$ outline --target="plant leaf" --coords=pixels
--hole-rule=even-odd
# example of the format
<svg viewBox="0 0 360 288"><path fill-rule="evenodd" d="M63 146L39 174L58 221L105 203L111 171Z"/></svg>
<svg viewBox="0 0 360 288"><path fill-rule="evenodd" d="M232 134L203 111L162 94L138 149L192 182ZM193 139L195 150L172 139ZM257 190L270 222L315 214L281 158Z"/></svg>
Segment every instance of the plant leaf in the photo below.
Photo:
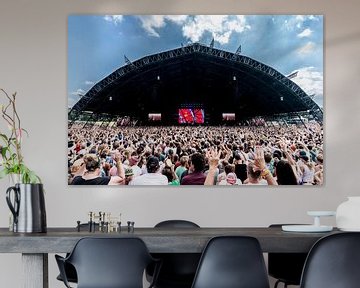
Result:
<svg viewBox="0 0 360 288"><path fill-rule="evenodd" d="M8 169L7 168L3 168L5 169L0 170L0 179L1 179L8 175L9 173Z"/></svg>

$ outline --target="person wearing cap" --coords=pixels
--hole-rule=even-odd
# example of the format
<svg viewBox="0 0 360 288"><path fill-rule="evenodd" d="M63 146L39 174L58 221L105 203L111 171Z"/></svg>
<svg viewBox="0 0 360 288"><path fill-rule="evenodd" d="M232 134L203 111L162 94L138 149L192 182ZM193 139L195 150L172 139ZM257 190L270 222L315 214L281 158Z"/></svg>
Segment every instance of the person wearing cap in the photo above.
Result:
<svg viewBox="0 0 360 288"><path fill-rule="evenodd" d="M160 167L159 160L157 157L153 156L149 156L149 157L146 164L147 171L148 173L140 175L140 176L133 178L133 180L129 182L129 185L168 185L168 181L167 177L159 173Z"/></svg>
<svg viewBox="0 0 360 288"><path fill-rule="evenodd" d="M129 181L130 183L133 179L134 174L132 168L126 168L125 171L125 185L129 185Z"/></svg>

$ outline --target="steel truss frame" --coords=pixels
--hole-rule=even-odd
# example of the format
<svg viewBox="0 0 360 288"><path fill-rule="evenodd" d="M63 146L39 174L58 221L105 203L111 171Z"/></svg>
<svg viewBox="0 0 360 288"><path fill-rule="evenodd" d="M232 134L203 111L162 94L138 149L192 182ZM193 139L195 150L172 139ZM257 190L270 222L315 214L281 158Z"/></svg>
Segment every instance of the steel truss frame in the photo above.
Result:
<svg viewBox="0 0 360 288"><path fill-rule="evenodd" d="M101 91L116 84L116 82L127 74L133 71L154 63L159 63L166 60L180 57L186 55L196 53L207 55L237 63L243 64L270 76L291 90L309 109L309 111L316 121L322 123L323 119L323 110L313 101L311 97L304 92L298 85L276 70L267 65L246 56L226 51L203 45L199 43L195 43L190 45L144 57L133 62L127 59L126 65L121 67L96 84L77 102L69 113L73 113L76 118L87 105L92 102Z"/></svg>

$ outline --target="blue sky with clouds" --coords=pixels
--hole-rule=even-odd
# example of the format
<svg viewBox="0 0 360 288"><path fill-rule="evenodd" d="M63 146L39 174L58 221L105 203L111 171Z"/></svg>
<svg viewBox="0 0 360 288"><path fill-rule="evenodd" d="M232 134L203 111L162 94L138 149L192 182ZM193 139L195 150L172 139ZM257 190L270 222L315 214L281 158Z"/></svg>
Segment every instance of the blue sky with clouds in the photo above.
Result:
<svg viewBox="0 0 360 288"><path fill-rule="evenodd" d="M314 99L322 108L323 104L323 16L319 15L176 15L141 15L137 16L107 15L70 15L68 19L68 106L72 107L93 85L117 69L125 64L124 55L133 61L145 56L172 49L179 48L183 44L198 42L208 45L214 37L214 47L234 53L241 43L242 54L269 65L285 75L298 71L297 77L291 79L310 95L315 95Z"/></svg>

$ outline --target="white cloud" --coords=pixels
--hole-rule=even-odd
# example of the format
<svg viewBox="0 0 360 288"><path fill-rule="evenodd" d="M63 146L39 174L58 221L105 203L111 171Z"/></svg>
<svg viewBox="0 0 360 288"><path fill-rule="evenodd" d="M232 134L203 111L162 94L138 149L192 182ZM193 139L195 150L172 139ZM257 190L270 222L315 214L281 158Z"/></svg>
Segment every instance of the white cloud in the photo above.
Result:
<svg viewBox="0 0 360 288"><path fill-rule="evenodd" d="M323 98L323 73L319 71L316 71L314 67L303 67L305 68L297 69L298 73L296 77L291 80L296 83L298 85L309 95L314 95L316 99L317 98Z"/></svg>
<svg viewBox="0 0 360 288"><path fill-rule="evenodd" d="M305 21L309 20L314 21L319 21L319 17L314 15L298 15L291 17L287 20L285 20L284 25L284 27L288 30L301 29Z"/></svg>
<svg viewBox="0 0 360 288"><path fill-rule="evenodd" d="M147 31L150 36L159 37L161 37L160 36L156 30L154 30L165 26L164 16L162 15L150 15L148 16L139 16L139 18L142 24L142 27Z"/></svg>
<svg viewBox="0 0 360 288"><path fill-rule="evenodd" d="M93 85L96 84L92 81L86 80L85 83L85 85Z"/></svg>
<svg viewBox="0 0 360 288"><path fill-rule="evenodd" d="M242 31L252 28L246 24L246 20L245 16L210 15L199 15L195 16L177 15L144 15L138 17L141 22L143 28L147 31L149 35L156 37L160 37L159 33L157 29L165 27L167 22L171 22L182 26L183 36L193 42L199 42L206 32L211 33L215 40L221 44L225 44L228 43L230 37L233 32L241 33Z"/></svg>
<svg viewBox="0 0 360 288"><path fill-rule="evenodd" d="M123 16L121 15L105 15L104 18L104 20L112 23L116 25L122 22L123 18Z"/></svg>
<svg viewBox="0 0 360 288"><path fill-rule="evenodd" d="M84 95L86 92L82 89L81 88L77 89L77 90L70 93L71 95L80 96Z"/></svg>
<svg viewBox="0 0 360 288"><path fill-rule="evenodd" d="M199 15L192 18L188 19L182 29L183 31L183 36L184 36L193 42L201 41L200 40L206 32L211 33L215 41L219 42L220 44L224 44L228 43L231 35L234 32L240 33L246 30L251 29L250 25L247 25L245 16L239 16L233 17L225 15Z"/></svg>
<svg viewBox="0 0 360 288"><path fill-rule="evenodd" d="M166 20L174 23L178 25L180 25L184 23L188 16L184 15L141 15L143 16L138 16L138 17L142 24L143 29L147 31L150 36L159 37L160 37L159 33L155 30L164 27L166 24Z"/></svg>
<svg viewBox="0 0 360 288"><path fill-rule="evenodd" d="M189 17L186 15L167 15L163 17L166 17L164 18L171 21L179 25L183 24L186 20Z"/></svg>
<svg viewBox="0 0 360 288"><path fill-rule="evenodd" d="M309 37L311 35L313 31L311 29L307 28L305 29L300 33L297 35L299 38Z"/></svg>
<svg viewBox="0 0 360 288"><path fill-rule="evenodd" d="M316 45L312 42L307 42L306 44L301 47L297 49L297 52L300 56L314 52L314 51L316 47Z"/></svg>

